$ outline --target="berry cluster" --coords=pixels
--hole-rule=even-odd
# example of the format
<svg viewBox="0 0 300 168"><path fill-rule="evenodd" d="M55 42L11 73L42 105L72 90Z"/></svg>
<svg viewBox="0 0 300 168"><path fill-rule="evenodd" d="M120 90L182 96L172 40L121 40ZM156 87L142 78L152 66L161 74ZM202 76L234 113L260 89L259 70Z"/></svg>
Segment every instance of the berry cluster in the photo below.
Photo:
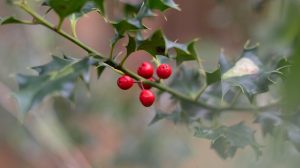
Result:
<svg viewBox="0 0 300 168"><path fill-rule="evenodd" d="M140 102L146 107L150 107L154 102L155 101L155 97L154 93L150 90L151 86L147 84L143 83L139 81L138 83L140 88L141 88L141 92L139 98ZM137 71L137 74L142 77L152 82L156 82L155 78L153 77L154 71L153 65L148 62L143 62L139 67ZM161 79L166 79L170 77L172 73L172 67L168 64L160 64L156 70L156 72L157 76ZM124 76L119 77L117 83L120 89L127 90L131 88L135 82L131 77L127 75L122 75Z"/></svg>

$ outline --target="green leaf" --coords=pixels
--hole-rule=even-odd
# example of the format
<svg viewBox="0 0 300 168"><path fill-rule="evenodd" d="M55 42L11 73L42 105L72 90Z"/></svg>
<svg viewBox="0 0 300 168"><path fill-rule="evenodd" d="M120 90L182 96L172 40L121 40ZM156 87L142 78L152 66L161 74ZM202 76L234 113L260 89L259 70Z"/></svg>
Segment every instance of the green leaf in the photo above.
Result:
<svg viewBox="0 0 300 168"><path fill-rule="evenodd" d="M107 66L101 65L97 67L97 78L99 79L104 71L106 67Z"/></svg>
<svg viewBox="0 0 300 168"><path fill-rule="evenodd" d="M180 122L184 122L185 116L184 112L179 109L174 110L172 113L166 113L159 111L161 110L156 110L156 114L155 115L151 121L148 125L152 125L164 119L169 120L176 124Z"/></svg>
<svg viewBox="0 0 300 168"><path fill-rule="evenodd" d="M61 58L53 55L52 57L52 61L49 63L48 64L34 67L30 68L34 70L37 72L38 72L39 76L48 74L49 73L60 70L63 67L69 64L70 64L71 60Z"/></svg>
<svg viewBox="0 0 300 168"><path fill-rule="evenodd" d="M82 8L86 2L86 0L49 0L49 6L59 15L61 19L63 19L68 16L74 13L76 13L80 12Z"/></svg>
<svg viewBox="0 0 300 168"><path fill-rule="evenodd" d="M168 41L168 45L167 47L168 49L175 48L176 52L176 60L177 66L181 64L182 62L186 61L190 61L197 60L197 56L198 58L195 48L195 44L197 41L198 40L193 40L193 41L187 44L184 44L176 43Z"/></svg>
<svg viewBox="0 0 300 168"><path fill-rule="evenodd" d="M91 55L90 60L91 65L95 66L97 70L97 78L99 79L107 66L104 62L105 62L105 58L104 60L103 57L96 56L92 56Z"/></svg>
<svg viewBox="0 0 300 168"><path fill-rule="evenodd" d="M281 113L277 112L263 112L265 113L260 113L257 117L255 121L255 122L260 124L262 129L263 134L264 136L268 134L273 135L273 132L274 128L278 126L283 123L281 116L282 118Z"/></svg>
<svg viewBox="0 0 300 168"><path fill-rule="evenodd" d="M250 145L255 152L258 158L261 154L260 145L255 141L254 132L250 128L246 126L242 123L237 124L229 127L225 126L221 126L217 128L211 129L212 128L207 128L197 127L196 129L195 136L208 139L212 141L212 145L211 146L221 157L225 159L229 157L233 157L236 152L238 148L243 148Z"/></svg>
<svg viewBox="0 0 300 168"><path fill-rule="evenodd" d="M167 43L163 34L161 30L158 30L152 34L149 38L138 42L138 50L143 50L147 52L153 56L160 55L166 55L167 53Z"/></svg>
<svg viewBox="0 0 300 168"><path fill-rule="evenodd" d="M9 16L11 17L1 18L0 19L0 25L11 24L22 24L27 23L22 20L16 19L15 17Z"/></svg>
<svg viewBox="0 0 300 168"><path fill-rule="evenodd" d="M89 1L85 3L81 9L80 12L74 13L75 17L76 21L77 20L81 17L90 12L96 10L97 7L94 2L90 1Z"/></svg>
<svg viewBox="0 0 300 168"><path fill-rule="evenodd" d="M206 77L207 84L208 86L214 83L221 81L221 71L219 67L218 69L212 72L206 72L206 76L207 78Z"/></svg>
<svg viewBox="0 0 300 168"><path fill-rule="evenodd" d="M171 87L178 91L191 96L193 97L197 95L197 94L201 89L203 85L203 78L201 74L199 69L182 66L178 70L170 84L170 88Z"/></svg>
<svg viewBox="0 0 300 168"><path fill-rule="evenodd" d="M273 83L267 78L271 75L268 73L258 73L260 74L248 75L240 77L236 77L228 79L222 81L222 85L229 85L232 87L239 87L245 95L246 95L250 102L253 102L253 99L255 95L269 91L269 85Z"/></svg>
<svg viewBox="0 0 300 168"><path fill-rule="evenodd" d="M34 76L18 74L17 77L17 81L19 85L19 91L14 94L20 106L21 111L25 113L29 111L32 107L36 105L40 102L47 96L55 92L60 92L64 96L70 96L73 90L75 81L83 76L88 73L90 63L89 58L85 58L80 60L76 60L67 58L61 59L57 57L53 57L53 61L43 66L34 67L33 69L39 73L39 76Z"/></svg>
<svg viewBox="0 0 300 168"><path fill-rule="evenodd" d="M232 63L227 59L224 53L224 50L222 49L219 57L219 61L218 63L219 65L217 69L212 72L206 72L207 80L206 78L207 84L208 85L210 85L218 82L222 80L222 74L223 74L233 67Z"/></svg>
<svg viewBox="0 0 300 168"><path fill-rule="evenodd" d="M136 43L135 38L129 35L128 36L128 43L126 47L127 51L127 54L126 55L128 56L132 53L136 51Z"/></svg>
<svg viewBox="0 0 300 168"><path fill-rule="evenodd" d="M233 65L226 57L222 49L219 60L219 68L211 73L206 72L207 76L206 80L208 85L221 81L222 97L223 97L230 91L234 91L236 87L237 87L245 94L251 103L255 96L255 95L269 91L269 85L273 84L272 73L282 66L287 66L283 60L278 60L278 67L272 67L268 68L262 64L262 63L256 55L257 49L259 48L255 47L254 48L246 49L245 48L241 56Z"/></svg>
<svg viewBox="0 0 300 168"><path fill-rule="evenodd" d="M175 57L177 64L178 65L185 61L196 60L197 58L197 54L194 47L195 43L198 40L193 40L192 42L185 44L174 42L171 41L167 39L161 30L157 30L150 36L146 39L142 40L138 40L138 45L137 49L139 50L143 50L147 52L153 56L157 58L159 56L169 56L169 52L171 49L175 49L176 53L176 57Z"/></svg>
<svg viewBox="0 0 300 168"><path fill-rule="evenodd" d="M146 2L150 9L156 9L162 11L164 11L170 8L171 8L175 9L180 10L180 9L176 3L172 0L147 0L147 2Z"/></svg>
<svg viewBox="0 0 300 168"><path fill-rule="evenodd" d="M118 22L112 22L112 25L115 29L117 33L118 34L123 36L126 32L136 31L141 30L146 28L141 22L141 21L134 19L126 19L122 20Z"/></svg>
<svg viewBox="0 0 300 168"><path fill-rule="evenodd" d="M139 20L141 20L146 17L151 17L156 15L153 13L153 12L146 3L142 3L142 4L137 14L136 18Z"/></svg>
<svg viewBox="0 0 300 168"><path fill-rule="evenodd" d="M136 4L125 3L124 6L124 11L125 15L127 18L131 18L136 16L140 9L141 5L139 4L136 5Z"/></svg>

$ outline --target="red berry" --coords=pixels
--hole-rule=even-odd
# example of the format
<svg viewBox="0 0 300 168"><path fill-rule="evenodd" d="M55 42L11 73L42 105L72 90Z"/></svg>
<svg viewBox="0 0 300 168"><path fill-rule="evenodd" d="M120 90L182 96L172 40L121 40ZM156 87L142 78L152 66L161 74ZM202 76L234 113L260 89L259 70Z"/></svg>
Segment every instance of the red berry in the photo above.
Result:
<svg viewBox="0 0 300 168"><path fill-rule="evenodd" d="M147 84L143 83L139 83L140 88L143 89L147 90L151 89L151 86ZM151 78L147 80L150 80L148 81L155 82L155 79L153 78Z"/></svg>
<svg viewBox="0 0 300 168"><path fill-rule="evenodd" d="M158 77L163 79L167 79L172 73L172 67L168 64L162 64L157 68L156 72Z"/></svg>
<svg viewBox="0 0 300 168"><path fill-rule="evenodd" d="M140 101L145 107L149 107L153 104L155 100L155 96L152 91L148 90L142 90L140 94L140 98L139 96Z"/></svg>
<svg viewBox="0 0 300 168"><path fill-rule="evenodd" d="M124 90L128 90L129 89L133 86L134 82L134 81L130 76L126 75L119 77L117 83L119 87L120 88Z"/></svg>
<svg viewBox="0 0 300 168"><path fill-rule="evenodd" d="M138 76L139 75L147 79L148 79L152 77L154 72L153 66L149 63L147 62L143 62L138 69L137 74L138 72Z"/></svg>

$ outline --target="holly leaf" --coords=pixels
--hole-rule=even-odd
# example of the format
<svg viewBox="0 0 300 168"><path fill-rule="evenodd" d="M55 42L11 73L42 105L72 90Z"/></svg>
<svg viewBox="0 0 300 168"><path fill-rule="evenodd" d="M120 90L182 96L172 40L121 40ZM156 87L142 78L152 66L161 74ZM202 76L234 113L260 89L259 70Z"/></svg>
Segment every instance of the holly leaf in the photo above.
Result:
<svg viewBox="0 0 300 168"><path fill-rule="evenodd" d="M181 10L180 9L176 3L172 0L147 0L146 2L149 8L153 10L156 9L162 11L162 12L168 9L172 8L177 10Z"/></svg>
<svg viewBox="0 0 300 168"><path fill-rule="evenodd" d="M124 6L124 13L127 18L129 18L136 17L136 16L138 13L141 7L141 4L137 4L125 3Z"/></svg>
<svg viewBox="0 0 300 168"><path fill-rule="evenodd" d="M40 102L47 96L55 92L59 92L63 96L67 97L71 95L74 88L75 82L78 78L79 79L88 73L90 63L89 58L80 59L80 60L69 59L65 59L59 58L54 56L51 62L43 66L34 67L33 69L39 73L39 76L34 76L28 75L18 74L16 79L19 85L19 91L14 94L20 107L20 110L24 113L28 112L32 107L36 105Z"/></svg>
<svg viewBox="0 0 300 168"><path fill-rule="evenodd" d="M255 121L255 123L259 123L261 125L262 131L264 136L268 134L273 135L273 129L274 131L275 127L280 126L283 122L282 118L281 113L277 112L263 112L265 113L260 113L257 117Z"/></svg>
<svg viewBox="0 0 300 168"><path fill-rule="evenodd" d="M137 49L139 50L143 50L147 52L151 55L157 58L157 57L162 56L169 56L169 52L171 49L175 49L176 53L176 55L175 59L178 65L185 61L196 60L197 58L197 54L194 47L195 43L198 40L193 40L192 42L185 44L169 41L171 40L167 39L161 30L157 30L150 36L146 39L137 41L138 46Z"/></svg>
<svg viewBox="0 0 300 168"><path fill-rule="evenodd" d="M146 17L150 17L155 16L155 15L152 10L151 10L147 4L148 3L142 3L141 7L140 7L136 17L137 19L141 20Z"/></svg>
<svg viewBox="0 0 300 168"><path fill-rule="evenodd" d="M195 44L197 41L198 40L193 40L193 41L187 44L182 44L169 41L168 40L167 47L169 49L174 48L176 51L176 61L178 67L182 62L187 61L191 61L196 60L198 56L197 55L195 48Z"/></svg>
<svg viewBox="0 0 300 168"><path fill-rule="evenodd" d="M72 61L70 60L61 58L53 55L52 57L52 61L50 63L43 65L30 68L34 70L37 72L38 72L39 76L47 74L58 70L67 65Z"/></svg>
<svg viewBox="0 0 300 168"><path fill-rule="evenodd" d="M257 49L259 48L255 47L250 49L244 49L243 53L242 53L240 58L233 64L228 60L224 54L222 49L219 60L219 68L212 73L207 73L207 81L208 85L221 81L220 83L222 90L222 97L224 97L229 91L233 91L236 87L240 89L244 95L246 95L250 102L252 102L255 95L269 91L269 86L274 82L271 80L272 70L265 68L262 63L256 55Z"/></svg>
<svg viewBox="0 0 300 168"><path fill-rule="evenodd" d="M214 83L221 81L221 69L219 68L214 71L212 72L206 72L206 81L208 86Z"/></svg>
<svg viewBox="0 0 300 168"><path fill-rule="evenodd" d="M127 56L136 51L136 43L135 38L129 35L128 36L128 43L126 47L127 51L127 55L126 53Z"/></svg>
<svg viewBox="0 0 300 168"><path fill-rule="evenodd" d="M59 15L61 19L63 19L68 16L74 13L76 13L80 12L82 8L86 2L86 0L49 0L48 5Z"/></svg>
<svg viewBox="0 0 300 168"><path fill-rule="evenodd" d="M176 124L179 123L186 123L186 122L188 119L188 117L186 113L179 108L176 108L173 112L169 113L166 113L161 111L157 109L156 108L156 113L152 120L151 121L148 125L152 125L164 119L169 120Z"/></svg>
<svg viewBox="0 0 300 168"><path fill-rule="evenodd" d="M221 157L224 159L230 157L232 158L235 154L237 150L237 149L247 147L245 146L250 146L255 152L258 158L261 154L260 146L256 141L254 135L254 131L242 123L237 124L229 127L225 126L221 126L217 128L207 128L197 127L196 129L195 136L197 137L204 138L208 139L212 141L211 148L215 150L219 155Z"/></svg>
<svg viewBox="0 0 300 168"><path fill-rule="evenodd" d="M95 66L97 71L97 78L99 79L107 66L105 63L106 60L102 57L96 56L92 56L91 55L90 60L91 65Z"/></svg>
<svg viewBox="0 0 300 168"><path fill-rule="evenodd" d="M136 31L144 29L146 29L146 27L141 23L142 22L136 19L126 19L116 22L112 22L112 26L113 26L117 34L121 35L122 36L127 32Z"/></svg>
<svg viewBox="0 0 300 168"><path fill-rule="evenodd" d="M25 24L28 22L24 22L23 20L16 19L15 17L11 16L10 17L0 18L0 25L13 24Z"/></svg>
<svg viewBox="0 0 300 168"><path fill-rule="evenodd" d="M180 68L175 75L175 76L171 82L170 83L170 87L171 87L178 91L193 97L196 96L201 89L203 85L203 78L201 74L199 69L192 68L186 67L180 67Z"/></svg>
<svg viewBox="0 0 300 168"><path fill-rule="evenodd" d="M147 52L153 56L160 55L166 55L167 53L167 43L163 34L161 30L157 30L157 31L153 33L150 37L144 40L138 42L138 50L143 50Z"/></svg>

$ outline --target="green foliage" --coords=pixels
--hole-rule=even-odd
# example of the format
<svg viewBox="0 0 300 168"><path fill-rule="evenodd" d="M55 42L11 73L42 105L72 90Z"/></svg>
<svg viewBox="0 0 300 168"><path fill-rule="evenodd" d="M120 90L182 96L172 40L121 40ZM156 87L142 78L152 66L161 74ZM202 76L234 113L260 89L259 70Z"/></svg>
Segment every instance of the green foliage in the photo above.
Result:
<svg viewBox="0 0 300 168"><path fill-rule="evenodd" d="M89 71L91 66L95 66L98 79L106 68L110 68L121 74L126 74L138 81L144 80L136 74L128 70L123 64L134 51L142 50L152 55L155 63L159 64L165 61L172 61L176 62L175 72L170 81L165 82L161 81L149 84L159 90L159 100L164 93L169 93L173 109L167 113L156 107L156 114L149 125L153 124L163 119L171 120L175 123L181 123L196 126L195 136L211 140L211 147L224 159L233 157L238 149L250 146L255 152L257 156L261 155L260 147L255 140L254 131L241 122L232 126L221 125L217 120L221 113L227 111L249 111L256 109L256 123L260 123L264 135L270 134L275 137L278 130L282 131L284 139L294 144L296 148L300 151L300 142L299 95L297 91L300 84L300 56L300 30L296 23L299 17L298 2L289 2L287 16L282 27L276 30L283 40L293 47L289 58L278 59L269 66L267 60L263 61L258 54L258 46L248 47L248 42L238 59L231 61L226 57L223 50L220 55L217 69L211 72L204 71L201 58L197 55L197 40L193 40L187 43L180 43L169 40L161 30L156 30L148 37L144 37L142 31L149 29L143 25L143 18L155 16L154 11L164 12L169 9L179 9L178 5L172 0L146 0L139 4L133 5L122 1L124 8L124 17L116 21L106 19L105 0L45 0L43 4L54 10L61 19L57 29L30 8L24 8L25 3L19 6L32 16L34 23L17 19L13 17L1 18L1 25L8 24L40 24L61 35L88 52L88 56L81 59L76 59L65 56L61 58L54 56L50 63L32 68L39 75L17 75L17 81L19 85L19 90L15 95L22 112L27 112L46 97L56 92L68 97L73 94L75 82L80 79L89 84ZM104 56L79 41L76 36L76 23L84 15L95 10L115 29L115 35L111 42L110 55ZM255 106L255 96L268 92L271 85L277 82L278 76L285 80L284 93L286 100L282 109L278 105L264 108ZM127 52L122 61L116 62L114 51L116 43L127 35L128 41L126 48ZM252 103L250 108L241 109L235 106L235 101L238 101L239 91ZM60 30L63 19L70 16L73 37ZM241 102L239 106L251 105Z"/></svg>
<svg viewBox="0 0 300 168"><path fill-rule="evenodd" d="M138 41L138 50L143 50L155 57L161 56L165 56L169 57L170 55L169 51L174 48L176 52L176 56L174 56L175 61L176 59L177 65L180 65L182 62L187 61L196 60L197 58L197 54L195 50L195 44L196 40L193 41L187 44L183 44L171 41L165 36L161 30L156 30L151 36L146 39Z"/></svg>
<svg viewBox="0 0 300 168"><path fill-rule="evenodd" d="M55 92L59 92L66 97L70 96L74 88L74 84L81 76L83 79L87 79L86 77L89 71L89 59L85 58L80 60L73 59L68 57L63 58L59 58L53 55L53 60L49 63L44 65L32 68L40 75L36 76L17 74L17 81L19 85L19 91L14 94L20 106L20 110L23 112L28 112L32 107L40 102L47 96Z"/></svg>
<svg viewBox="0 0 300 168"><path fill-rule="evenodd" d="M261 152L260 147L255 140L254 135L254 131L249 128L242 123L237 124L229 127L223 126L215 128L207 128L197 127L196 129L195 136L208 139L212 141L211 147L223 158L225 159L229 157L233 157L236 152L238 148L243 148L249 145L250 145L255 152L257 156L257 157L261 155Z"/></svg>
<svg viewBox="0 0 300 168"><path fill-rule="evenodd" d="M202 77L199 69L184 67L186 66L181 66L183 67L180 67L175 75L176 77L171 81L170 86L175 89L187 95L194 97L202 87L203 85L203 79Z"/></svg>
<svg viewBox="0 0 300 168"><path fill-rule="evenodd" d="M162 32L163 31L157 30L159 31L154 32L150 37L144 40L138 42L138 50L144 50L146 51L153 56L160 55L165 55L167 54L166 41L164 36Z"/></svg>
<svg viewBox="0 0 300 168"><path fill-rule="evenodd" d="M73 13L80 12L81 8L83 7L86 2L86 0L49 0L49 6L59 15L61 19L63 19L68 16L72 14Z"/></svg>
<svg viewBox="0 0 300 168"><path fill-rule="evenodd" d="M289 116L286 116L278 112L268 112L260 114L256 117L256 122L260 124L262 128L264 135L270 134L271 135L275 137L277 136L277 135L278 130L282 131L281 132L280 136L283 136L283 139L290 142L295 146L298 151L300 151L300 115L299 113L295 113Z"/></svg>
<svg viewBox="0 0 300 168"><path fill-rule="evenodd" d="M12 17L0 18L0 25L13 24L24 24L25 22L21 20L17 19L16 18L11 16Z"/></svg>
<svg viewBox="0 0 300 168"><path fill-rule="evenodd" d="M132 53L136 51L136 42L134 38L135 37L133 37L129 35L128 36L128 43L126 47L127 51L126 55L128 56Z"/></svg>
<svg viewBox="0 0 300 168"><path fill-rule="evenodd" d="M207 84L209 85L218 82L220 82L222 90L222 94L223 98L233 87L238 87L242 92L242 93L246 95L250 102L254 102L253 101L254 96L268 91L269 89L269 85L271 85L273 81L269 79L271 79L273 69L267 68L262 66L263 64L259 59L256 53L258 49L257 47L249 49L244 49L243 53L242 53L240 58L233 64L227 60L222 50L219 60L219 68L211 73L207 73ZM279 69L286 65L280 63L281 59L277 65L282 67L276 67Z"/></svg>
<svg viewBox="0 0 300 168"><path fill-rule="evenodd" d="M147 2L146 2L150 9L157 9L161 11L164 11L170 8L176 9L179 10L179 8L177 4L172 0L147 0Z"/></svg>
<svg viewBox="0 0 300 168"><path fill-rule="evenodd" d="M182 44L176 43L169 41L168 42L168 47L166 48L175 48L176 52L176 60L177 66L184 62L185 61L192 61L197 60L198 55L197 54L195 49L195 45L197 40L195 40L187 44Z"/></svg>
<svg viewBox="0 0 300 168"><path fill-rule="evenodd" d="M126 33L131 31L135 31L145 29L145 27L141 22L137 20L133 20L133 19L131 20L126 19L119 21L120 22L112 23L112 25L115 29L117 34L122 36Z"/></svg>

